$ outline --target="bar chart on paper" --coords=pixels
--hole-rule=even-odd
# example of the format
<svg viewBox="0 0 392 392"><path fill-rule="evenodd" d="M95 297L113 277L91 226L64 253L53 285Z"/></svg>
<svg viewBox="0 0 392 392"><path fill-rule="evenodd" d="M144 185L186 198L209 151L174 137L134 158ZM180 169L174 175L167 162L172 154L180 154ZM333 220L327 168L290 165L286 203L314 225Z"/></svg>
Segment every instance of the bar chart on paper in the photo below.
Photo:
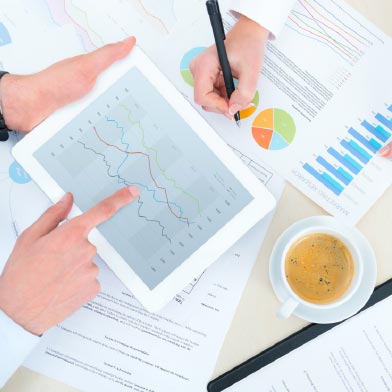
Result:
<svg viewBox="0 0 392 392"><path fill-rule="evenodd" d="M388 108L389 116L381 113L377 113L372 120L363 120L357 128L350 127L347 132L345 137L338 142L336 146L329 146L325 154L317 156L314 163L305 163L303 168L319 182L337 196L341 195L344 191L363 170L387 141L392 137L392 104Z"/></svg>
<svg viewBox="0 0 392 392"><path fill-rule="evenodd" d="M306 182L322 201L320 204L328 206L337 210L346 217L348 221L355 223L363 214L364 205L371 205L371 201L380 196L391 182L390 176L392 172L390 163L379 158L375 158L379 150L387 143L392 140L392 105L386 104L382 110L373 112L364 118L359 119L356 123L340 132L334 143L327 144L318 152L313 154L312 158L300 163L301 167L293 172L297 179L301 177L302 183Z"/></svg>

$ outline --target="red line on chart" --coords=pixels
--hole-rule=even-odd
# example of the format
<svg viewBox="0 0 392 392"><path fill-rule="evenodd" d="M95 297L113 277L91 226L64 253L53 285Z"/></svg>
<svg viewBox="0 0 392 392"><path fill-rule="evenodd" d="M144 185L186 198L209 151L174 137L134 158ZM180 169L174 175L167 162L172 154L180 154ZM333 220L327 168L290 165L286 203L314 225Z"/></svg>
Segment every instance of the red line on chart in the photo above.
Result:
<svg viewBox="0 0 392 392"><path fill-rule="evenodd" d="M326 17L313 6L306 0L304 0L312 9L327 21L344 32L345 33L350 36L354 39L360 43L365 46L367 46L366 44L356 37L344 29L340 26L336 24L328 18ZM301 5L303 6L302 3Z"/></svg>
<svg viewBox="0 0 392 392"><path fill-rule="evenodd" d="M352 56L347 54L347 52L343 51L340 47L336 45L328 39L305 28L301 26L294 20L293 20L290 15L289 19L296 25L301 29L305 31L326 41L333 46L342 53L346 56L353 60L353 58Z"/></svg>
<svg viewBox="0 0 392 392"><path fill-rule="evenodd" d="M360 51L360 49L356 46L349 40L345 37L339 32L333 28L329 26L325 23L315 17L301 1L298 2L301 4L301 5L311 17L313 20L324 25L325 26L329 29L333 31L341 37L348 43L357 50Z"/></svg>
<svg viewBox="0 0 392 392"><path fill-rule="evenodd" d="M152 18L153 18L162 25L162 26L166 31L168 35L170 32L166 25L161 18L158 17L147 10L142 0L138 0L138 2L142 8L145 13Z"/></svg>
<svg viewBox="0 0 392 392"><path fill-rule="evenodd" d="M156 181L153 175L152 170L150 156L147 154L143 152L132 152L124 150L117 146L109 143L102 138L99 134L95 126L93 129L97 137L101 142L110 147L114 148L123 153L130 155L141 155L145 156L148 160L149 169L150 175L154 183L157 188L163 190L165 194L167 204L170 211L177 219L181 219L186 221L188 225L190 224L189 219L178 215L173 211L170 205L169 200L168 194L166 188L161 187Z"/></svg>

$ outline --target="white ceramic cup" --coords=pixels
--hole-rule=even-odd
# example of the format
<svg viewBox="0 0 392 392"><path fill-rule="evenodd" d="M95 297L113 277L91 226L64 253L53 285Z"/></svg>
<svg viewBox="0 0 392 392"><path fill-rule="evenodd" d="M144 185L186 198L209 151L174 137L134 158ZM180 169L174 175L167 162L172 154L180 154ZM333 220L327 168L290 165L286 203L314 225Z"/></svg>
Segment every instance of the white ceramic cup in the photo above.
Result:
<svg viewBox="0 0 392 392"><path fill-rule="evenodd" d="M361 282L363 278L363 261L357 246L354 242L337 231L321 226L314 226L298 232L290 238L286 244L280 260L280 269L281 279L288 295L288 296L279 310L277 314L279 318L286 319L292 315L300 304L316 311L319 310L331 309L339 307L343 305L351 299L354 294L358 291ZM337 238L342 241L349 250L352 256L354 264L354 273L352 281L349 288L343 296L337 300L326 304L314 304L299 297L292 289L287 280L285 270L285 261L287 253L292 245L302 237L316 233L328 234Z"/></svg>

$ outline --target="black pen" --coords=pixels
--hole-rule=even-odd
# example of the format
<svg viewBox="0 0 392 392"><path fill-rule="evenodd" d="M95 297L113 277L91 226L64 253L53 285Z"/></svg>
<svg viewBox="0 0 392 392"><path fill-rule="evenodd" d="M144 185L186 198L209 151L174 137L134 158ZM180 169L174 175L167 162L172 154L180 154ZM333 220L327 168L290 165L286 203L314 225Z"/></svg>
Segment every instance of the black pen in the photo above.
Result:
<svg viewBox="0 0 392 392"><path fill-rule="evenodd" d="M235 90L235 86L225 46L225 41L226 37L222 18L220 10L218 0L208 0L206 4L212 27L214 35L219 59L225 83L227 95L229 99ZM238 126L240 126L240 111L234 114L234 118Z"/></svg>

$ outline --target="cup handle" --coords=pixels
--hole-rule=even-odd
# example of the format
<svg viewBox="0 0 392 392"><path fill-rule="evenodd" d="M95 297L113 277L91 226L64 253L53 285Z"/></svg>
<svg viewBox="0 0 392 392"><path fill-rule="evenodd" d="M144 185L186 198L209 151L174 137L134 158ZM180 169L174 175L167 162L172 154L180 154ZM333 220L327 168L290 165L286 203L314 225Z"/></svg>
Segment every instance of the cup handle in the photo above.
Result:
<svg viewBox="0 0 392 392"><path fill-rule="evenodd" d="M299 304L299 302L294 299L290 297L283 303L283 304L277 313L278 318L282 319L286 319L289 318L298 306Z"/></svg>

